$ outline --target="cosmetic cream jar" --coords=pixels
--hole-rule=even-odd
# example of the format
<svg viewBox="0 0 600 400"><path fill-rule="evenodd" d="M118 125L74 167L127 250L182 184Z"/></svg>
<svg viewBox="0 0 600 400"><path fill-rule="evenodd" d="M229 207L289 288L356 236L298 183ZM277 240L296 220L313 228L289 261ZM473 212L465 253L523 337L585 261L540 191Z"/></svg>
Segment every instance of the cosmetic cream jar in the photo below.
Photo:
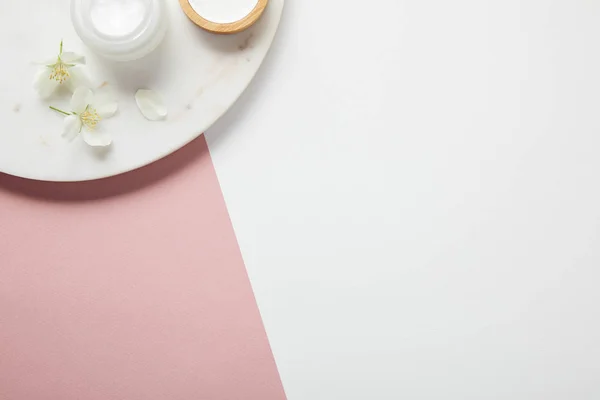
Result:
<svg viewBox="0 0 600 400"><path fill-rule="evenodd" d="M195 24L208 31L219 34L232 34L237 33L249 28L261 18L268 4L268 0L179 0L181 7L190 20L192 20Z"/></svg>
<svg viewBox="0 0 600 400"><path fill-rule="evenodd" d="M164 38L167 27L167 18L164 0L71 0L71 19L77 33L83 42L94 52L109 59L120 61L132 61L143 57L155 50Z"/></svg>

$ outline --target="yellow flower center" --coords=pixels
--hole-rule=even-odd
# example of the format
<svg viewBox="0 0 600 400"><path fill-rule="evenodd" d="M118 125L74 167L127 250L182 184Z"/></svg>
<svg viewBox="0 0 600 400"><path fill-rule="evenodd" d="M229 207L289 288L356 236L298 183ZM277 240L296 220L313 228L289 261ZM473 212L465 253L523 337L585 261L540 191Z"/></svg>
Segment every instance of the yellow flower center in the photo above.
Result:
<svg viewBox="0 0 600 400"><path fill-rule="evenodd" d="M91 108L93 107L88 106L85 111L81 113L80 118L84 126L85 126L90 130L94 130L101 119L96 110L97 109Z"/></svg>
<svg viewBox="0 0 600 400"><path fill-rule="evenodd" d="M63 63L61 59L60 58L56 61L58 62L53 66L52 71L49 78L56 81L60 84L64 83L70 76L70 74L67 65Z"/></svg>

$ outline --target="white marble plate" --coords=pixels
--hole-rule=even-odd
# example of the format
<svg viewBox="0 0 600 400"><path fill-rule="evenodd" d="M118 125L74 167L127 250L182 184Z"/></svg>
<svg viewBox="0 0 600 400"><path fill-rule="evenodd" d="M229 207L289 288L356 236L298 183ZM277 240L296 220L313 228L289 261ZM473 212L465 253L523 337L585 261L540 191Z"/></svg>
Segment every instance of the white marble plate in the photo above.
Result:
<svg viewBox="0 0 600 400"><path fill-rule="evenodd" d="M70 0L54 0L0 1L0 49L3 61L0 65L0 172L32 179L52 181L76 181L91 180L120 174L151 163L179 149L200 135L227 111L244 90L260 66L274 38L285 0L271 0L262 18L247 31L231 36L220 36L204 32L187 19L176 0L167 0L170 26L166 39L156 52L144 60L122 64L110 62L97 57L85 48L71 26L69 12ZM48 101L39 99L31 85L37 68L33 63L54 56L62 38L66 50L84 53L88 59L86 70L96 86L109 84L118 94L120 108L116 117L102 122L113 135L113 143L109 148L100 150L89 147L81 139L67 143L61 136L63 118L47 106L66 107L71 96L67 93L58 94ZM163 94L169 109L168 121L148 122L138 111L134 97L136 91L141 88L157 90Z"/></svg>

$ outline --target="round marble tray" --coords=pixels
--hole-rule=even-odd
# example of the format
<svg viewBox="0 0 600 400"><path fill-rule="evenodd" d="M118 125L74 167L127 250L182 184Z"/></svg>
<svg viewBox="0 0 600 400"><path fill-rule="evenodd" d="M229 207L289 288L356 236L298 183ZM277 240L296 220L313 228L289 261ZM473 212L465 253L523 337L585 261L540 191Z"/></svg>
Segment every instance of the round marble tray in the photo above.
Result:
<svg viewBox="0 0 600 400"><path fill-rule="evenodd" d="M69 14L70 0L33 0L28 2L18 1L4 1L0 3L0 46L4 61L0 66L0 172L32 179L52 181L78 181L98 179L123 173L151 163L179 149L200 135L227 111L247 86L259 68L274 38L285 0L271 0L263 16L254 26L238 34L225 36L208 33L196 26L186 17L177 0L166 0L170 21L170 27L164 42L156 51L143 60L120 64L99 58L85 48L73 30ZM70 99L70 93L59 93L49 100L41 100L31 86L38 67L34 63L56 55L61 38L66 50L84 54L87 58L86 72L95 86L111 86L118 95L119 111L115 117L101 122L113 134L113 145L101 149L89 147L79 138L70 143L61 138L63 118L47 106L66 107ZM161 92L170 111L168 120L160 122L148 122L137 109L134 96L137 89L151 89Z"/></svg>

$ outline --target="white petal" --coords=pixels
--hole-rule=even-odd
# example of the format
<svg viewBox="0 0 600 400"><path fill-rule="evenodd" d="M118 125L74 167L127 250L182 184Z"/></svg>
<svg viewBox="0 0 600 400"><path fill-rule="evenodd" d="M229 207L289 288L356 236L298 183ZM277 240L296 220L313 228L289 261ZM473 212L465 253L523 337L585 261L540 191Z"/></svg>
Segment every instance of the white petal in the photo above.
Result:
<svg viewBox="0 0 600 400"><path fill-rule="evenodd" d="M57 57L53 57L55 58L50 58L45 60L41 62L33 62L34 65L46 66L47 67L54 66L57 62L58 61Z"/></svg>
<svg viewBox="0 0 600 400"><path fill-rule="evenodd" d="M113 102L111 103L105 103L101 105L95 106L93 107L97 110L96 111L101 118L106 119L111 117L114 116L118 109L118 104L117 102Z"/></svg>
<svg viewBox="0 0 600 400"><path fill-rule="evenodd" d="M40 96L45 99L51 96L60 84L56 80L50 79L50 75L51 71L47 68L43 68L37 73L35 77L33 86Z"/></svg>
<svg viewBox="0 0 600 400"><path fill-rule="evenodd" d="M101 118L110 118L117 112L118 108L118 104L115 99L116 97L114 93L111 89L106 87L98 89L95 93L92 105L97 112Z"/></svg>
<svg viewBox="0 0 600 400"><path fill-rule="evenodd" d="M75 91L71 100L70 106L72 111L78 113L84 112L88 105L90 105L93 100L93 92L89 88L85 87L78 87Z"/></svg>
<svg viewBox="0 0 600 400"><path fill-rule="evenodd" d="M92 131L84 130L82 133L82 137L87 144L94 147L102 147L109 146L112 142L112 138L110 134L105 131L100 130L96 130Z"/></svg>
<svg viewBox="0 0 600 400"><path fill-rule="evenodd" d="M72 64L77 65L86 64L86 60L85 56L77 54L78 53L68 52L64 52L61 56L61 60L66 64Z"/></svg>
<svg viewBox="0 0 600 400"><path fill-rule="evenodd" d="M149 120L156 121L165 119L168 113L166 106L164 104L164 100L160 94L151 90L138 90L135 96L137 104L142 114Z"/></svg>
<svg viewBox="0 0 600 400"><path fill-rule="evenodd" d="M77 137L81 130L82 126L82 122L78 116L70 115L72 116L67 116L64 120L63 128L63 132L62 137L70 141L71 141Z"/></svg>
<svg viewBox="0 0 600 400"><path fill-rule="evenodd" d="M79 67L74 67L69 69L70 78L65 82L68 86L68 87L71 92L75 92L76 89L80 87L90 87L92 86L90 81L86 74L84 73L83 68Z"/></svg>

